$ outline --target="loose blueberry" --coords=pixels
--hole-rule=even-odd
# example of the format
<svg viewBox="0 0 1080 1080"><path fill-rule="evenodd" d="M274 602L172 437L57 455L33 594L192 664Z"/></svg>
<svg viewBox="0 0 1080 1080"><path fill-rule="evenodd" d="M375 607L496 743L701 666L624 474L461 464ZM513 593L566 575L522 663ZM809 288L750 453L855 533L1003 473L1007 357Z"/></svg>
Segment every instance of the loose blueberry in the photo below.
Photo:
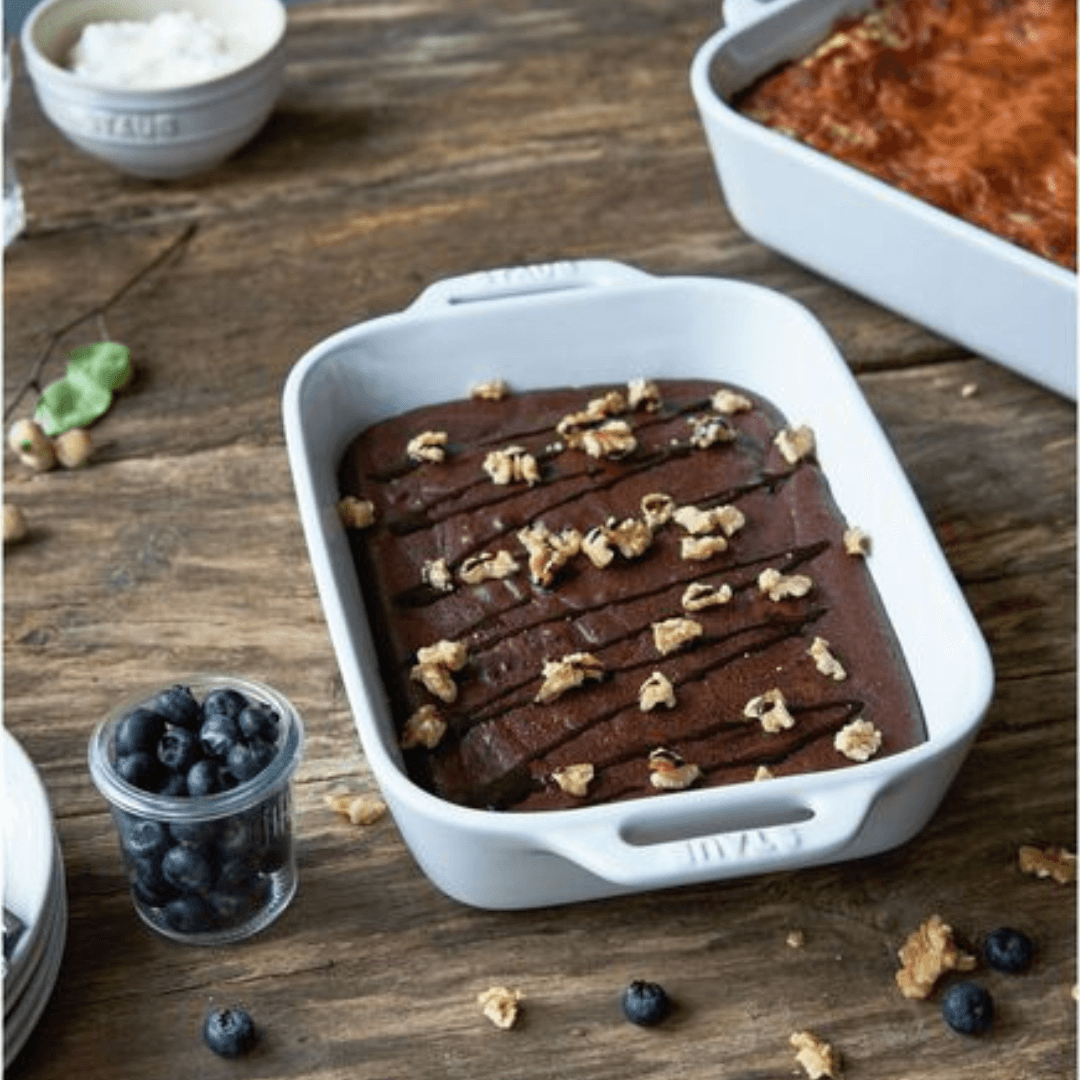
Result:
<svg viewBox="0 0 1080 1080"><path fill-rule="evenodd" d="M238 742L229 749L226 759L227 770L240 782L248 781L261 773L274 757L275 751L272 745L261 740L254 740L250 743Z"/></svg>
<svg viewBox="0 0 1080 1080"><path fill-rule="evenodd" d="M225 1008L215 1007L209 1010L204 1022L203 1033L205 1042L214 1053L224 1057L233 1058L244 1055L253 1048L257 1040L257 1033L253 1020L247 1011L238 1007Z"/></svg>
<svg viewBox="0 0 1080 1080"><path fill-rule="evenodd" d="M193 732L181 727L174 727L165 731L158 742L158 756L162 763L174 773L186 774L191 767L203 755L198 737Z"/></svg>
<svg viewBox="0 0 1080 1080"><path fill-rule="evenodd" d="M214 921L213 911L202 897L191 895L185 895L169 901L161 911L167 925L180 933L195 933L211 929Z"/></svg>
<svg viewBox="0 0 1080 1080"><path fill-rule="evenodd" d="M170 846L169 833L162 824L153 820L128 816L121 826L121 838L124 849L132 859L159 859Z"/></svg>
<svg viewBox="0 0 1080 1080"><path fill-rule="evenodd" d="M162 858L161 868L166 881L185 892L203 892L213 885L216 875L213 865L198 849L181 844L168 850Z"/></svg>
<svg viewBox="0 0 1080 1080"><path fill-rule="evenodd" d="M653 1026L663 1021L671 1011L671 1002L663 988L657 984L640 980L633 980L623 993L622 1003L625 1016L631 1022L640 1026Z"/></svg>
<svg viewBox="0 0 1080 1080"><path fill-rule="evenodd" d="M226 688L212 691L204 699L202 710L205 718L215 715L225 715L233 719L237 718L242 710L247 706L248 702L244 695L238 691Z"/></svg>
<svg viewBox="0 0 1080 1080"><path fill-rule="evenodd" d="M987 935L983 942L983 952L989 967L1001 972L1013 974L1025 972L1030 966L1033 958L1034 948L1032 940L1023 932L1003 926Z"/></svg>
<svg viewBox="0 0 1080 1080"><path fill-rule="evenodd" d="M271 743L276 741L278 733L278 715L268 707L261 705L249 705L240 712L237 719L238 726L243 737L248 740L259 739Z"/></svg>
<svg viewBox="0 0 1080 1080"><path fill-rule="evenodd" d="M240 734L235 717L224 713L215 713L207 716L199 730L199 739L205 753L222 760L226 758L230 750L240 740Z"/></svg>
<svg viewBox="0 0 1080 1080"><path fill-rule="evenodd" d="M165 729L165 719L158 714L145 708L137 708L117 724L114 740L115 751L118 758L138 751L144 751L153 753Z"/></svg>
<svg viewBox="0 0 1080 1080"><path fill-rule="evenodd" d="M154 754L141 750L137 750L117 758L115 762L115 771L123 780L140 789L153 792L159 790L165 779L164 769Z"/></svg>
<svg viewBox="0 0 1080 1080"><path fill-rule="evenodd" d="M202 721L202 709L188 687L177 685L158 695L152 703L152 708L170 723L178 727L196 732Z"/></svg>
<svg viewBox="0 0 1080 1080"><path fill-rule="evenodd" d="M944 1020L954 1030L962 1034L975 1035L985 1033L993 1025L994 1011L993 999L985 989L977 984L969 981L962 981L952 985L944 993L941 1007Z"/></svg>
<svg viewBox="0 0 1080 1080"><path fill-rule="evenodd" d="M220 765L217 761L207 758L203 758L196 762L187 773L186 782L189 795L195 797L210 795L222 790L222 770Z"/></svg>

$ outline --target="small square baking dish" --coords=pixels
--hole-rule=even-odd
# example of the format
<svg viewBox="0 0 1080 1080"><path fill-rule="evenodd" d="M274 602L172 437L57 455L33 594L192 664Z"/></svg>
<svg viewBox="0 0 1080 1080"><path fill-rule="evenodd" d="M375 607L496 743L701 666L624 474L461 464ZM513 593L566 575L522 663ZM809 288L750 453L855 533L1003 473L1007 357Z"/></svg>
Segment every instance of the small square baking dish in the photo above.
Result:
<svg viewBox="0 0 1080 1080"><path fill-rule="evenodd" d="M992 695L993 677L988 650L903 472L842 358L818 322L796 302L758 286L726 280L652 276L617 262L590 260L481 272L432 284L405 310L350 327L318 344L298 361L287 380L283 405L288 454L314 576L362 748L407 846L435 886L462 902L489 909L538 907L862 857L900 844L919 831L937 808L973 739ZM576 809L528 813L496 812L462 807L428 793L410 779L403 766L345 530L338 515L337 467L350 440L371 423L421 405L464 396L470 386L498 375L518 390L624 381L637 375L712 379L737 384L768 398L794 422L812 424L820 461L841 511L874 538L869 566L909 667L923 709L927 740L912 749L839 771L665 794L660 797Z"/></svg>
<svg viewBox="0 0 1080 1080"><path fill-rule="evenodd" d="M1075 401L1077 390L1077 275L911 196L874 177L741 115L731 104L733 97L780 64L805 56L826 38L838 20L863 14L875 0L726 0L723 7L724 27L700 46L691 66L690 83L727 206L737 222L751 237L894 311Z"/></svg>

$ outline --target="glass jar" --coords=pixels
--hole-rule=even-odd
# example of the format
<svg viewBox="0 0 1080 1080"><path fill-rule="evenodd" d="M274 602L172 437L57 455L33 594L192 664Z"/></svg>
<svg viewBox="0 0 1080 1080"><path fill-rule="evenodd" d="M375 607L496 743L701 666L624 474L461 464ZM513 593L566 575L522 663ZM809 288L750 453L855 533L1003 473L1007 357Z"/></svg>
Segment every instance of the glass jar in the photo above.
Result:
<svg viewBox="0 0 1080 1080"><path fill-rule="evenodd" d="M136 912L152 929L176 941L193 944L216 945L242 940L270 925L290 903L298 883L293 838L291 781L302 755L303 721L288 700L272 688L246 678L202 673L140 694L115 707L97 727L89 745L89 765L93 781L109 803Z"/></svg>

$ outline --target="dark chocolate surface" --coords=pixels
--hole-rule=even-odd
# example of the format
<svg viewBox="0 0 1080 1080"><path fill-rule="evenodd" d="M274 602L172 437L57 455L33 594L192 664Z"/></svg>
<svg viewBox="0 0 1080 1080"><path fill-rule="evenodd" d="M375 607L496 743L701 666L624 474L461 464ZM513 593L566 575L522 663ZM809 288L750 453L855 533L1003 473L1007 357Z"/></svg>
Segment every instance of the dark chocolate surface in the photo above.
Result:
<svg viewBox="0 0 1080 1080"><path fill-rule="evenodd" d="M852 766L834 747L834 734L852 718L865 717L883 733L880 757L914 745L924 737L916 696L862 557L844 552L842 521L814 458L789 465L773 442L785 421L771 405L752 395L754 409L725 418L736 438L701 449L689 444L694 418L711 415L712 382L659 382L662 407L625 413L638 445L627 457L599 459L565 445L555 431L558 422L613 386L513 394L500 401L466 400L428 407L379 423L358 436L342 459L340 492L372 500L376 524L349 535L393 713L399 726L423 704L434 704L450 727L438 747L405 752L414 780L447 799L472 806L525 810L566 807L659 794L649 781L648 754L660 746L674 751L703 771L695 787L751 780L762 765L775 775ZM599 524L642 516L641 499L656 492L670 495L678 505L739 507L747 524L731 536L727 550L700 563L679 554L685 530L672 520L657 528L645 554L598 568L578 552L547 589L532 582L518 530L537 523L587 532ZM509 551L521 565L510 577L440 592L423 583L422 566L441 557L455 574L470 555ZM468 661L454 676L458 699L445 704L409 676L418 650L442 640L464 642ZM538 704L543 663L583 651L602 661L604 677ZM540 482L496 485L481 468L487 453L511 445L525 446L540 464ZM747 701L777 686L796 722L789 730L771 734L742 714ZM664 657L656 649L651 624L680 615L700 622L703 634L688 646ZM809 576L814 585L803 598L772 601L758 588L758 575L768 567ZM679 600L690 582L731 585L732 601L697 612L684 612ZM424 431L447 432L446 460L413 464L405 453L409 440ZM676 706L641 712L638 688L656 670L674 684ZM591 763L596 773L584 797L567 794L551 779L554 769ZM839 683L819 673L806 649L820 635L849 674Z"/></svg>

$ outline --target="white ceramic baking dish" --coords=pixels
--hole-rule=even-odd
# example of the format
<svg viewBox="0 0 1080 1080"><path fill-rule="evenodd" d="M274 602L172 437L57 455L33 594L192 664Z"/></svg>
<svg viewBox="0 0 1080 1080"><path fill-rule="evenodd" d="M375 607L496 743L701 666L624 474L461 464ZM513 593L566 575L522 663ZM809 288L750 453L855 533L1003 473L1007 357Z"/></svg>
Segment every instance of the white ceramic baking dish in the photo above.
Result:
<svg viewBox="0 0 1080 1080"><path fill-rule="evenodd" d="M729 103L733 95L782 62L804 56L826 37L838 19L866 12L874 0L726 0L723 6L724 27L701 46L692 62L690 82L727 206L748 235L893 310L1075 401L1077 390L1077 275L958 219L875 178L740 115Z"/></svg>
<svg viewBox="0 0 1080 1080"><path fill-rule="evenodd" d="M314 574L361 745L404 839L435 885L462 902L489 908L534 907L861 857L900 844L921 829L937 807L975 734L992 694L993 674L986 646L904 475L841 356L817 321L796 302L761 287L727 280L655 276L599 259L483 272L433 284L406 310L349 328L318 344L298 361L286 383L283 406L288 453ZM467 395L470 385L500 375L515 389L621 381L637 375L704 377L740 384L769 398L795 423L809 422L817 434L820 460L847 520L867 528L873 539L872 572L909 664L925 714L928 741L900 754L839 771L660 796L612 805L538 813L493 812L459 807L421 790L404 772L348 545L337 511L336 468L348 441L367 425L414 406Z"/></svg>

